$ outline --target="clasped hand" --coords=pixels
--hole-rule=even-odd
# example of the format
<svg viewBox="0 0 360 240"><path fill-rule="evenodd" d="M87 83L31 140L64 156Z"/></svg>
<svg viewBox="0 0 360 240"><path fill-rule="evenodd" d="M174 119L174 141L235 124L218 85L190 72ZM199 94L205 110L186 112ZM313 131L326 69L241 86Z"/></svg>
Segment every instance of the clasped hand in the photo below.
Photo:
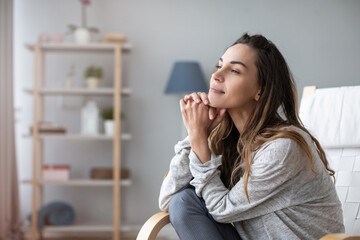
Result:
<svg viewBox="0 0 360 240"><path fill-rule="evenodd" d="M211 131L222 121L226 111L226 109L220 109L211 107L207 94L203 92L194 93L187 95L180 101L180 105L183 121L188 133L189 137L193 135L200 135L208 137Z"/></svg>

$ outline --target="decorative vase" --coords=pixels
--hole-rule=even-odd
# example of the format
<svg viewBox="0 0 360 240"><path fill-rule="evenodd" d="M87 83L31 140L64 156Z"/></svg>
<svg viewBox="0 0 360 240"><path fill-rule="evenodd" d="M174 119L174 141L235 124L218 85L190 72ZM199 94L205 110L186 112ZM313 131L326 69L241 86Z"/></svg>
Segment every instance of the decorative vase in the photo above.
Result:
<svg viewBox="0 0 360 240"><path fill-rule="evenodd" d="M98 135L99 133L99 124L100 120L99 115L99 109L95 101L88 101L81 111L81 133L85 135Z"/></svg>
<svg viewBox="0 0 360 240"><path fill-rule="evenodd" d="M84 28L77 28L74 33L75 38L75 42L79 44L85 44L90 42L90 31L88 29Z"/></svg>
<svg viewBox="0 0 360 240"><path fill-rule="evenodd" d="M100 79L95 77L90 77L86 79L87 83L87 88L94 89L98 88L99 86Z"/></svg>
<svg viewBox="0 0 360 240"><path fill-rule="evenodd" d="M105 120L104 123L104 127L105 135L110 136L114 136L114 121L112 120Z"/></svg>

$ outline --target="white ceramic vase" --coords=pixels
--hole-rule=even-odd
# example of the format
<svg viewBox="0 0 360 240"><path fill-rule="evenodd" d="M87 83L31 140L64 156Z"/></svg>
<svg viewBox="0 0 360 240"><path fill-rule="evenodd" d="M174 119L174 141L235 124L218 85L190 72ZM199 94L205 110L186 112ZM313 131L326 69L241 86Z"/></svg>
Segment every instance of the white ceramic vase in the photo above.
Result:
<svg viewBox="0 0 360 240"><path fill-rule="evenodd" d="M74 33L75 38L75 42L79 44L85 44L90 42L90 31L88 29L84 28L77 28Z"/></svg>
<svg viewBox="0 0 360 240"><path fill-rule="evenodd" d="M105 120L104 123L104 127L105 135L110 136L114 136L114 121L112 120Z"/></svg>
<svg viewBox="0 0 360 240"><path fill-rule="evenodd" d="M99 124L100 120L99 115L99 109L95 101L88 101L81 111L81 130L82 134L87 135L98 135L99 133Z"/></svg>
<svg viewBox="0 0 360 240"><path fill-rule="evenodd" d="M95 77L90 77L86 79L87 83L87 88L94 89L95 89L99 87L100 79Z"/></svg>

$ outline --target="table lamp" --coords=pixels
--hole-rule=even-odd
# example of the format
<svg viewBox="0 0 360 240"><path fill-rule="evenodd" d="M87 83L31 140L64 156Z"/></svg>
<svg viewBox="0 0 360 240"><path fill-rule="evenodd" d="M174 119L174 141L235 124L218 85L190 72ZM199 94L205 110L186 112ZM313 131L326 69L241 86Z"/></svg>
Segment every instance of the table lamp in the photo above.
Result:
<svg viewBox="0 0 360 240"><path fill-rule="evenodd" d="M199 63L194 61L178 61L174 64L165 92L167 94L179 94L195 92L208 92L208 87L207 85ZM186 129L184 125L182 125L182 135L183 139L187 134Z"/></svg>
<svg viewBox="0 0 360 240"><path fill-rule="evenodd" d="M194 61L177 61L174 65L166 88L164 93L171 94L176 93L181 94L179 93L201 92L208 92L208 87L206 83L205 79L200 67L199 63Z"/></svg>

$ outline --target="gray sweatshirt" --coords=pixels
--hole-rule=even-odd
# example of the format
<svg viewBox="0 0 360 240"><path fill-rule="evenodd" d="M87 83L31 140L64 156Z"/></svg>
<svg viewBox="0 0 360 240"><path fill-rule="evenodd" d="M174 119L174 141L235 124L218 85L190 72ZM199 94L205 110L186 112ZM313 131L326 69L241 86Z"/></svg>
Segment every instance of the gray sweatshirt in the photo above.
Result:
<svg viewBox="0 0 360 240"><path fill-rule="evenodd" d="M314 173L310 168L307 156L298 144L289 138L280 138L266 144L255 154L247 187L250 200L249 204L244 191L243 178L230 190L225 187L221 180L218 168L221 164L221 156L211 155L211 160L202 164L193 151L187 138L175 145L175 155L171 161L168 174L162 183L159 200L159 206L162 211L167 211L170 200L172 195L191 184L195 189L198 196L204 199L207 208L216 221L223 223L233 223L242 239L318 239L329 233L339 233L344 232L341 204L336 193L334 184L317 153L309 135L295 127L289 127L299 132L304 137L311 149Z"/></svg>

